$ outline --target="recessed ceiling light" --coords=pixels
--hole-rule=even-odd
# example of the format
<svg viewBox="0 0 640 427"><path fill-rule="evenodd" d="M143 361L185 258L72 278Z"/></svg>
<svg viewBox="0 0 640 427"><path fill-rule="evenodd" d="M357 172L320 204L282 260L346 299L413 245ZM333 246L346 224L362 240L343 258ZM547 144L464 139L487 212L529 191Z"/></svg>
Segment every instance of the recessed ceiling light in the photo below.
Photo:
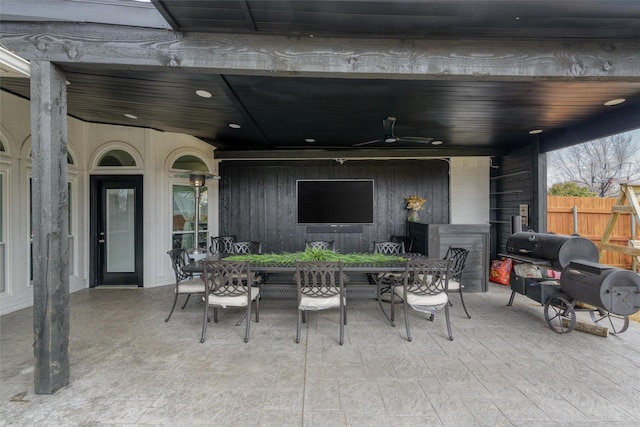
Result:
<svg viewBox="0 0 640 427"><path fill-rule="evenodd" d="M623 98L619 98L617 99L613 99L605 102L604 105L607 106L612 106L620 104L626 101L627 100Z"/></svg>
<svg viewBox="0 0 640 427"><path fill-rule="evenodd" d="M534 129L529 131L529 134L532 135L543 133L543 130L541 129Z"/></svg>
<svg viewBox="0 0 640 427"><path fill-rule="evenodd" d="M199 96L205 98L211 98L212 96L213 95L209 92L205 90L196 90L195 94L196 93Z"/></svg>
<svg viewBox="0 0 640 427"><path fill-rule="evenodd" d="M130 119L138 119L138 117L132 114L127 113L125 114L124 115L124 116Z"/></svg>
<svg viewBox="0 0 640 427"><path fill-rule="evenodd" d="M313 138L307 138L306 137L305 142L312 143L313 143L317 141Z"/></svg>
<svg viewBox="0 0 640 427"><path fill-rule="evenodd" d="M433 145L439 145L443 144L443 141L439 140L435 140L430 143Z"/></svg>
<svg viewBox="0 0 640 427"><path fill-rule="evenodd" d="M234 123L229 123L228 127L235 129L240 129L241 127L241 125Z"/></svg>

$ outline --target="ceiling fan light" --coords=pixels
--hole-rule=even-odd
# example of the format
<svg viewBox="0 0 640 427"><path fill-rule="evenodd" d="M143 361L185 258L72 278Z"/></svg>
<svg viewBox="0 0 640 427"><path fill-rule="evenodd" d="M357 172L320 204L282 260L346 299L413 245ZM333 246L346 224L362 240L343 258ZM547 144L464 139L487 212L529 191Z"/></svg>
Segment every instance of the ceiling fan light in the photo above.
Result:
<svg viewBox="0 0 640 427"><path fill-rule="evenodd" d="M397 142L397 138L395 137L385 137L384 141L387 143L393 143Z"/></svg>
<svg viewBox="0 0 640 427"><path fill-rule="evenodd" d="M443 141L439 140L435 140L430 143L433 145L439 145L443 144Z"/></svg>

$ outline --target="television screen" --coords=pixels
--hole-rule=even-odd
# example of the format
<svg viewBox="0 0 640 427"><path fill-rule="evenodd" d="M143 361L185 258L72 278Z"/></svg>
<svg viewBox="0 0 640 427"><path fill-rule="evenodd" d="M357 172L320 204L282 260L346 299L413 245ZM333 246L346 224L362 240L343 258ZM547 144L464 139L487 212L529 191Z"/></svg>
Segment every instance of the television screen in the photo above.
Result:
<svg viewBox="0 0 640 427"><path fill-rule="evenodd" d="M336 180L297 180L297 198L298 224L373 224L374 199L373 180L356 180L352 179L346 180L334 179Z"/></svg>

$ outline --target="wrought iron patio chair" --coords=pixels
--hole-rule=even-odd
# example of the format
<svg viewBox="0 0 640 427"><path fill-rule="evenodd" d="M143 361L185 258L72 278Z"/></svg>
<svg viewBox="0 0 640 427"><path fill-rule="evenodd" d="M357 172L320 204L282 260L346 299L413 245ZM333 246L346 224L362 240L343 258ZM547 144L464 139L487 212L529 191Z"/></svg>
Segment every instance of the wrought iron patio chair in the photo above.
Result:
<svg viewBox="0 0 640 427"><path fill-rule="evenodd" d="M378 273L374 275L369 275L369 280L377 286L377 294L378 302L382 308L381 301L390 302L390 300L382 300L382 295L388 293L390 290L402 276L400 273L385 272L383 273ZM378 253L390 255L394 255L404 253L405 249L404 242L382 241L384 242L374 242L374 253Z"/></svg>
<svg viewBox="0 0 640 427"><path fill-rule="evenodd" d="M179 295L187 295L184 303L181 309L185 308L190 298L191 294L203 294L205 291L205 286L200 277L194 277L192 274L183 272L183 267L191 261L185 248L176 248L167 252L171 260L172 267L174 271L176 280L174 294L174 301L170 313L164 322L168 322L174 311Z"/></svg>
<svg viewBox="0 0 640 427"><path fill-rule="evenodd" d="M238 242L234 242L233 247L233 254L262 254L262 241L240 241Z"/></svg>
<svg viewBox="0 0 640 427"><path fill-rule="evenodd" d="M462 274L465 267L466 260L469 253L469 250L462 248L449 246L444 258L446 260L450 260L451 262L450 276L448 282L448 293L455 292L460 294L461 303L466 314L469 319L472 317L469 314L465 304L462 291L464 287L462 283ZM452 305L451 300L449 300L450 307Z"/></svg>
<svg viewBox="0 0 640 427"><path fill-rule="evenodd" d="M445 308L446 323L449 340L453 340L450 321L447 289L451 263L451 260L408 260L402 278L402 286L393 286L391 294L391 321L394 322L395 297L402 297L405 324L408 341L412 341L409 316L409 308L429 315L429 320L433 320L438 309Z"/></svg>
<svg viewBox="0 0 640 427"><path fill-rule="evenodd" d="M347 322L346 313L346 301L344 287L345 278L342 262L331 262L311 261L303 262L297 261L296 266L296 273L298 312L296 343L300 343L301 324L306 321L305 311L315 311L334 308L338 308L340 313L340 345L344 344L344 326Z"/></svg>
<svg viewBox="0 0 640 427"><path fill-rule="evenodd" d="M249 341L252 302L255 302L255 320L259 323L259 310L260 286L254 286L245 279L252 276L248 260L243 262L225 261L204 261L203 266L203 280L205 284L205 302L202 333L200 343L204 343L209 319L209 307L213 307L214 322L218 323L218 308L236 307L245 308L244 313L235 326L239 326L246 317L245 343Z"/></svg>
<svg viewBox="0 0 640 427"><path fill-rule="evenodd" d="M229 235L231 236L211 236L211 244L208 251L212 254L225 253L233 253L233 245L236 240L236 236Z"/></svg>
<svg viewBox="0 0 640 427"><path fill-rule="evenodd" d="M384 242L374 242L374 253L389 254L397 254L404 253L405 249L404 242L382 241Z"/></svg>

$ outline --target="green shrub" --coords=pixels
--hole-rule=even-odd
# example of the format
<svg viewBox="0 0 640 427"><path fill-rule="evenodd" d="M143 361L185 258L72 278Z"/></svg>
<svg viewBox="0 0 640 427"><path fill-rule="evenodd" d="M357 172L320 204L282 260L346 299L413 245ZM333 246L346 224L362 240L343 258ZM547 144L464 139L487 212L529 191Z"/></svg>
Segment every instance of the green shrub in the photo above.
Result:
<svg viewBox="0 0 640 427"><path fill-rule="evenodd" d="M555 196L562 196L585 197L597 197L598 194L589 190L589 188L580 185L574 182L569 182L565 183L558 183L553 185L548 191L548 195Z"/></svg>

